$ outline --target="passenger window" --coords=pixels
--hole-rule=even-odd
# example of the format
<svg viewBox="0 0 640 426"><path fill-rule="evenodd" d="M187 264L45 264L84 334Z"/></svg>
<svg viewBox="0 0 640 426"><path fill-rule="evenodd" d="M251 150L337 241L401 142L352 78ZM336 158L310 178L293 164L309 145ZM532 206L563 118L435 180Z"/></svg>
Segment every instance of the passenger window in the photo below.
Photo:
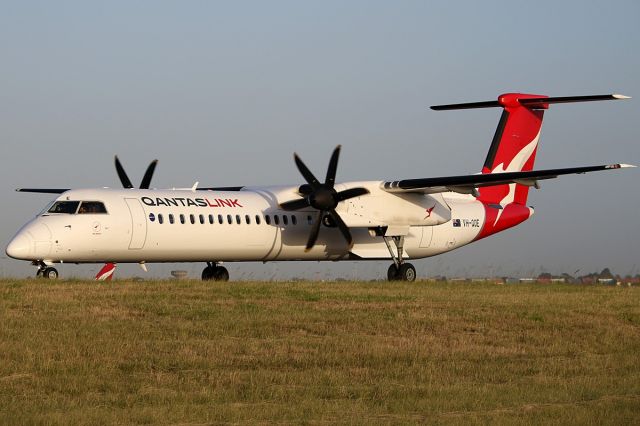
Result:
<svg viewBox="0 0 640 426"><path fill-rule="evenodd" d="M227 215L227 220L228 224L232 224L233 222L232 215Z"/></svg>
<svg viewBox="0 0 640 426"><path fill-rule="evenodd" d="M236 215L236 222L237 224L241 224L241 219L240 215Z"/></svg>
<svg viewBox="0 0 640 426"><path fill-rule="evenodd" d="M285 226L288 225L288 217L285 215L283 215L283 223Z"/></svg>
<svg viewBox="0 0 640 426"><path fill-rule="evenodd" d="M75 214L76 211L80 202L78 201L59 201L54 203L47 213L58 213L71 214Z"/></svg>
<svg viewBox="0 0 640 426"><path fill-rule="evenodd" d="M174 224L174 216L173 214L169 214L169 222L170 224Z"/></svg>
<svg viewBox="0 0 640 426"><path fill-rule="evenodd" d="M192 214L190 214L190 220L191 224L195 224L195 216Z"/></svg>
<svg viewBox="0 0 640 426"><path fill-rule="evenodd" d="M158 214L158 220L159 224L163 224L164 221L163 216L162 214Z"/></svg>
<svg viewBox="0 0 640 426"><path fill-rule="evenodd" d="M267 225L270 225L271 223L270 217L269 215L265 215L265 221Z"/></svg>
<svg viewBox="0 0 640 426"><path fill-rule="evenodd" d="M297 225L297 217L294 215L292 215L291 218L291 222L293 225Z"/></svg>
<svg viewBox="0 0 640 426"><path fill-rule="evenodd" d="M261 222L260 217L261 216L257 215L255 217L256 224L259 225L260 225Z"/></svg>
<svg viewBox="0 0 640 426"><path fill-rule="evenodd" d="M185 224L185 218L184 214L180 214L179 216L181 224Z"/></svg>
<svg viewBox="0 0 640 426"><path fill-rule="evenodd" d="M107 212L105 207L102 202L90 201L83 201L80 206L79 211L78 209L78 214L106 214Z"/></svg>
<svg viewBox="0 0 640 426"><path fill-rule="evenodd" d="M224 223L223 218L223 216L222 215L218 215L218 222L219 224L223 224Z"/></svg>
<svg viewBox="0 0 640 426"><path fill-rule="evenodd" d="M211 213L208 217L209 221L209 224L214 224L214 217Z"/></svg>
<svg viewBox="0 0 640 426"><path fill-rule="evenodd" d="M279 217L278 215L274 215L274 223L275 225L279 225Z"/></svg>
<svg viewBox="0 0 640 426"><path fill-rule="evenodd" d="M155 220L155 215L154 213L150 213L149 216L149 220L152 222L156 221Z"/></svg>
<svg viewBox="0 0 640 426"><path fill-rule="evenodd" d="M245 215L245 218L246 224L250 224L251 223L249 215Z"/></svg>

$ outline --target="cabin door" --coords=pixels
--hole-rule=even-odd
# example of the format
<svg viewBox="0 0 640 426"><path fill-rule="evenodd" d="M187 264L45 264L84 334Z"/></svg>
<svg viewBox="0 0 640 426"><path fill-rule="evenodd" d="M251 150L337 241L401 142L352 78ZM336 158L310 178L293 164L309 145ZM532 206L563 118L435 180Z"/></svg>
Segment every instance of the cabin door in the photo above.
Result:
<svg viewBox="0 0 640 426"><path fill-rule="evenodd" d="M139 200L135 198L125 198L130 214L131 220L131 237L129 247L130 250L142 249L146 241L147 229L147 223L144 210Z"/></svg>

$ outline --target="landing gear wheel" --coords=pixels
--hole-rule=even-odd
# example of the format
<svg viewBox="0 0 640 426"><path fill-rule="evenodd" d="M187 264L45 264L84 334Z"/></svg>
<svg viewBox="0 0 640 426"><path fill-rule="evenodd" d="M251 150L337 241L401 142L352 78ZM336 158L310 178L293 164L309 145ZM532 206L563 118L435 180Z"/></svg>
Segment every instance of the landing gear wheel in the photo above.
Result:
<svg viewBox="0 0 640 426"><path fill-rule="evenodd" d="M414 267L409 263L403 263L403 257L404 235L399 236L383 236L384 241L389 251L390 257L393 259L394 263L389 267L387 275L389 281L401 280L402 281L413 282L416 278L416 272ZM397 255L392 248L392 244L396 245Z"/></svg>
<svg viewBox="0 0 640 426"><path fill-rule="evenodd" d="M215 268L214 276L214 280L217 281L229 281L229 273L227 269L223 267L219 266Z"/></svg>
<svg viewBox="0 0 640 426"><path fill-rule="evenodd" d="M217 266L209 265L203 270L202 275L202 280L205 281L213 280L214 281L229 281L229 273L227 269L221 266Z"/></svg>
<svg viewBox="0 0 640 426"><path fill-rule="evenodd" d="M215 267L209 266L207 266L203 271L201 277L203 281L213 280L214 279L214 275Z"/></svg>
<svg viewBox="0 0 640 426"><path fill-rule="evenodd" d="M58 278L59 275L57 270L56 269L51 267L46 267L42 272L42 277L48 279L54 280Z"/></svg>
<svg viewBox="0 0 640 426"><path fill-rule="evenodd" d="M408 263L403 263L400 267L398 274L399 278L403 281L412 282L416 280L416 276L417 276L415 268L412 264Z"/></svg>
<svg viewBox="0 0 640 426"><path fill-rule="evenodd" d="M399 271L395 264L391 264L388 269L387 274L388 281L395 281L400 279L399 276Z"/></svg>

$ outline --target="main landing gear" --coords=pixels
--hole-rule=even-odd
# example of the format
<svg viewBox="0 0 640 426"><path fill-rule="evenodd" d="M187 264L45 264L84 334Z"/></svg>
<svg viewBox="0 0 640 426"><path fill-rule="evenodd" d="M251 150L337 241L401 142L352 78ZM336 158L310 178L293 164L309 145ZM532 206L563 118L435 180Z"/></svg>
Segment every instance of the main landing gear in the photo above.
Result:
<svg viewBox="0 0 640 426"><path fill-rule="evenodd" d="M207 281L211 280L216 281L229 281L229 274L228 270L224 267L220 266L213 262L207 262L207 267L203 270L202 275L202 280Z"/></svg>
<svg viewBox="0 0 640 426"><path fill-rule="evenodd" d="M42 278L54 280L59 277L59 273L55 268L47 266L45 263L41 262L33 263L38 266L38 269L36 275L37 278Z"/></svg>
<svg viewBox="0 0 640 426"><path fill-rule="evenodd" d="M389 268L387 274L388 281L404 281L413 282L417 277L415 268L412 264L403 262L403 254L404 236L395 236L391 237L385 236L383 238L391 256L394 262ZM391 242L397 247L397 257L392 249Z"/></svg>

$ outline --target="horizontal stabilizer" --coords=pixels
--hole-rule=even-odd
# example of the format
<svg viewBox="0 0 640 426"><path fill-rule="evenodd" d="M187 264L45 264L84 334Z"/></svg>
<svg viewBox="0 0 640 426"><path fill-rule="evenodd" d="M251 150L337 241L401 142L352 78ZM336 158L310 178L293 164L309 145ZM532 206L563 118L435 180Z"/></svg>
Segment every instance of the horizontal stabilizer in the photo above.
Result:
<svg viewBox="0 0 640 426"><path fill-rule="evenodd" d="M530 171L482 174L416 179L410 179L383 183L382 189L388 192L395 193L412 192L427 193L456 192L466 194L474 194L476 188L516 183L528 186L536 186L538 180L551 179L562 175L575 174L583 174L589 172L627 168L637 166L626 164L612 164L605 165Z"/></svg>
<svg viewBox="0 0 640 426"><path fill-rule="evenodd" d="M499 100L491 101L451 104L439 105L431 106L430 108L437 111L446 110L471 109L480 108L505 107L510 106L510 102L514 101L523 106L530 108L541 108L546 109L549 104L568 103L596 101L630 99L628 96L618 94L596 95L558 97L547 97L539 96L533 97L529 95L519 94L505 94L498 97Z"/></svg>

